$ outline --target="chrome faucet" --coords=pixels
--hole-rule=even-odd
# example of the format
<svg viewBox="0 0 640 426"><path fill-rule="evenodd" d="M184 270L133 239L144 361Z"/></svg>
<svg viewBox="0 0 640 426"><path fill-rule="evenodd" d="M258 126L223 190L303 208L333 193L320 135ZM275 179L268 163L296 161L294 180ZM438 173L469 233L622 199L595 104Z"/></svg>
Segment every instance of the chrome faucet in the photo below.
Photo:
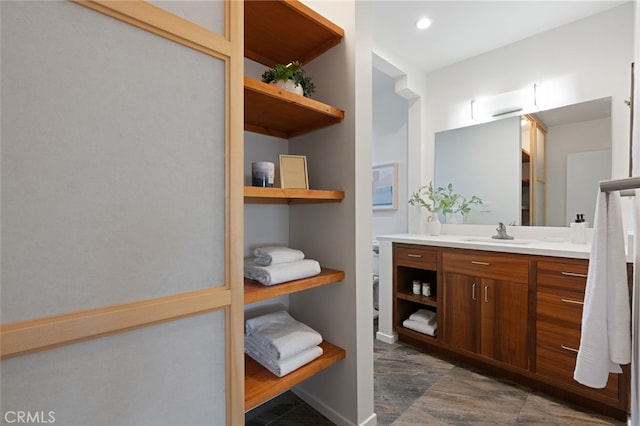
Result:
<svg viewBox="0 0 640 426"><path fill-rule="evenodd" d="M492 236L493 239L498 239L511 240L515 238L512 236L507 235L507 230L505 225L501 222L499 222L499 224L497 228L496 227L497 235Z"/></svg>

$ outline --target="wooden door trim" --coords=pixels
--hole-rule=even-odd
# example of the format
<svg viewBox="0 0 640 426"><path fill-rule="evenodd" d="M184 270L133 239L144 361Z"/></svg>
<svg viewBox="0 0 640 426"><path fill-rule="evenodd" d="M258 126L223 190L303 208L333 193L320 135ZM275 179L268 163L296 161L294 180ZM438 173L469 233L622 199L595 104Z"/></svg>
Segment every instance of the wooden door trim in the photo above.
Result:
<svg viewBox="0 0 640 426"><path fill-rule="evenodd" d="M2 343L0 354L1 359L54 348L107 335L152 325L189 316L208 312L228 306L231 299L230 290L223 287L217 287L183 293L175 295L113 305L0 325L0 339Z"/></svg>
<svg viewBox="0 0 640 426"><path fill-rule="evenodd" d="M71 0L73 2L103 14L135 26L208 55L225 60L231 56L232 47L227 37L215 33L145 1ZM229 17L228 3L224 14ZM228 29L229 19L224 19Z"/></svg>

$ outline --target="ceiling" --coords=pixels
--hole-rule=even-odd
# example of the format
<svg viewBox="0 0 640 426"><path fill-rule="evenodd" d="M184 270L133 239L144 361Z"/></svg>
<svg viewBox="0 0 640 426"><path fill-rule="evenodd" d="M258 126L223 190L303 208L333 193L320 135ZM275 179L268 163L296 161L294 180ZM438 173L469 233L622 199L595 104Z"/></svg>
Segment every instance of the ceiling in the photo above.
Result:
<svg viewBox="0 0 640 426"><path fill-rule="evenodd" d="M589 0L579 0L563 1L547 0L527 1L521 0L485 1L481 0L463 1L456 0L442 1L425 1L373 0L373 23L374 43L377 53L391 52L394 57L413 64L426 72L434 71L452 64L566 24L623 4L626 1L607 0L603 1ZM414 24L422 16L430 18L433 23L427 30L418 30Z"/></svg>

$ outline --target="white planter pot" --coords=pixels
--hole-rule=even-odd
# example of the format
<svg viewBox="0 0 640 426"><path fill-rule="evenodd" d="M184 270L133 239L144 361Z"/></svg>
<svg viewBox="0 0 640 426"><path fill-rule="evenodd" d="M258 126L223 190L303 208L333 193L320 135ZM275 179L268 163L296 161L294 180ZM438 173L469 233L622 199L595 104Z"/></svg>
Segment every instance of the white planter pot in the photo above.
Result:
<svg viewBox="0 0 640 426"><path fill-rule="evenodd" d="M428 222L429 234L433 236L438 236L441 234L441 230L442 226L440 222L437 214L433 214Z"/></svg>
<svg viewBox="0 0 640 426"><path fill-rule="evenodd" d="M270 83L282 89L299 95L302 96L304 95L304 91L302 87L303 86L298 85L292 80L283 81L281 80L280 80Z"/></svg>

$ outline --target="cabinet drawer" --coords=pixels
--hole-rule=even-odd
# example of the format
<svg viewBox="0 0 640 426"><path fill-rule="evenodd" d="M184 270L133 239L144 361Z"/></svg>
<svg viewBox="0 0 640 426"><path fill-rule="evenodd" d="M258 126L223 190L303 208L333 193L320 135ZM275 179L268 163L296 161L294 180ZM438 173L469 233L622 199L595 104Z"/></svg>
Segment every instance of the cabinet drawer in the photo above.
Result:
<svg viewBox="0 0 640 426"><path fill-rule="evenodd" d="M396 244L394 247L394 258L396 265L408 266L425 269L436 270L437 268L437 251L435 248L425 247L417 245L412 245Z"/></svg>
<svg viewBox="0 0 640 426"><path fill-rule="evenodd" d="M512 255L497 255L481 253L462 253L444 252L442 262L444 271L492 279L528 284L528 275L529 261Z"/></svg>
<svg viewBox="0 0 640 426"><path fill-rule="evenodd" d="M555 380L561 380L573 386L587 390L591 393L595 392L604 396L617 400L618 398L618 374L610 374L607 386L603 389L594 389L581 385L573 379L577 354L577 349L580 343L569 342L562 336L549 333L538 330L537 337L536 360L536 370L537 374L548 377Z"/></svg>
<svg viewBox="0 0 640 426"><path fill-rule="evenodd" d="M538 286L568 290L584 294L588 269L588 260L573 263L553 262L542 261L537 263L537 280Z"/></svg>
<svg viewBox="0 0 640 426"><path fill-rule="evenodd" d="M579 329L581 325L582 314L584 299L584 294L574 292L559 290L550 290L542 288L537 291L537 318L550 321L567 323Z"/></svg>

